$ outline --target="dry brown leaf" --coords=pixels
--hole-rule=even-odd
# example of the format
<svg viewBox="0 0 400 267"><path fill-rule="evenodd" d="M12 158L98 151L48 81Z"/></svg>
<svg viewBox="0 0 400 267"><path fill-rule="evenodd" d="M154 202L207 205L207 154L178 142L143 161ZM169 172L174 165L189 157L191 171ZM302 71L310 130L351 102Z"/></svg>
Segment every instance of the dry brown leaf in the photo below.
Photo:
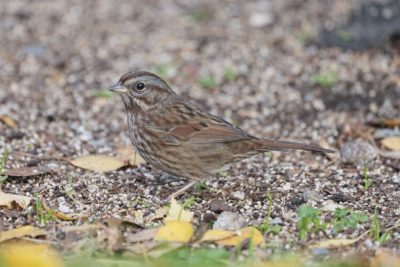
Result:
<svg viewBox="0 0 400 267"><path fill-rule="evenodd" d="M126 241L132 243L142 242L146 241L150 241L154 239L158 230L157 228L152 228L154 229L146 229L136 233L132 235L128 235L126 238Z"/></svg>
<svg viewBox="0 0 400 267"><path fill-rule="evenodd" d="M16 204L23 209L26 209L32 199L31 197L21 196L22 195L11 194L5 193L0 190L0 207L3 206L7 207L8 208L13 208L14 206L14 204Z"/></svg>
<svg viewBox="0 0 400 267"><path fill-rule="evenodd" d="M140 164L144 164L146 163L144 159L131 147L133 146L125 146L117 149L118 158L119 158L125 162L129 163L130 165L135 166Z"/></svg>
<svg viewBox="0 0 400 267"><path fill-rule="evenodd" d="M90 156L86 156L80 157L70 161L71 164L80 168L90 170L97 172L104 172L113 171L125 166L127 166L127 163L120 159L119 158L105 155L88 155Z"/></svg>
<svg viewBox="0 0 400 267"><path fill-rule="evenodd" d="M189 222L184 221L180 220L181 221L168 221L165 225L160 227L157 232L155 238L155 240L161 241L165 241L176 242L185 243L189 242L193 235L194 231L193 225Z"/></svg>
<svg viewBox="0 0 400 267"><path fill-rule="evenodd" d="M190 212L186 210L174 199L172 199L171 202L167 217L166 216L165 221L180 221L191 222L193 218L193 212Z"/></svg>
<svg viewBox="0 0 400 267"><path fill-rule="evenodd" d="M382 139L381 143L387 148L392 150L396 150L396 151L400 150L400 136L391 136L393 137L389 137Z"/></svg>
<svg viewBox="0 0 400 267"><path fill-rule="evenodd" d="M165 206L160 208L155 211L155 214L151 215L146 218L147 219L150 221L153 221L163 219L168 213L168 207Z"/></svg>
<svg viewBox="0 0 400 267"><path fill-rule="evenodd" d="M108 226L105 230L107 237L108 250L113 251L115 251L121 248L123 240L122 231L119 229L122 224L122 220L118 218L113 217L109 217L107 221Z"/></svg>
<svg viewBox="0 0 400 267"><path fill-rule="evenodd" d="M370 230L366 231L362 234L356 238L352 239L334 239L321 241L314 244L309 247L312 248L339 248L351 245L359 241L370 232L368 231Z"/></svg>
<svg viewBox="0 0 400 267"><path fill-rule="evenodd" d="M392 128L399 127L400 125L400 119L383 119L385 120L381 120L373 121L369 122L368 124L375 127L387 127Z"/></svg>
<svg viewBox="0 0 400 267"><path fill-rule="evenodd" d="M0 115L0 121L3 122L3 123L11 128L16 128L17 126L17 125L14 120L10 117L5 115Z"/></svg>
<svg viewBox="0 0 400 267"><path fill-rule="evenodd" d="M34 167L23 167L14 169L6 170L4 173L4 175L12 177L27 177L45 174L50 172L53 170L46 166L36 166Z"/></svg>
<svg viewBox="0 0 400 267"><path fill-rule="evenodd" d="M29 225L27 226L23 226L18 228L3 232L0 233L0 243L1 243L8 240L25 237L25 236L29 236L33 238L38 236L42 236L47 234L44 230Z"/></svg>
<svg viewBox="0 0 400 267"><path fill-rule="evenodd" d="M358 241L360 239L330 239L332 240L327 240L321 241L309 247L313 248L339 248L352 245Z"/></svg>

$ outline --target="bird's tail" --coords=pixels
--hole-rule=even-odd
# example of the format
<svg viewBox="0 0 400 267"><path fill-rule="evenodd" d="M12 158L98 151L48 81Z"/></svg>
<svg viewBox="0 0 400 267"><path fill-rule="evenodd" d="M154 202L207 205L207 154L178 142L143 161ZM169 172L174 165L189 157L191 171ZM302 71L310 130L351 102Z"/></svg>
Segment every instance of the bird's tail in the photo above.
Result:
<svg viewBox="0 0 400 267"><path fill-rule="evenodd" d="M322 148L316 145L312 145L294 142L286 141L282 141L270 139L261 139L263 140L259 140L260 148L260 150L264 151L270 151L268 150L277 151L284 151L290 149L295 149L304 150L322 153L334 153L335 151L327 149Z"/></svg>

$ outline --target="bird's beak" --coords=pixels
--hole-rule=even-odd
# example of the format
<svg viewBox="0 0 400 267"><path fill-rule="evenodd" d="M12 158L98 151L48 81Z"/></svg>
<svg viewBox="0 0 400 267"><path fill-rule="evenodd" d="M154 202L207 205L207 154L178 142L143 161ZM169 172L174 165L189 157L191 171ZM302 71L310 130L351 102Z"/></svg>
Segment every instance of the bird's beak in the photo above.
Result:
<svg viewBox="0 0 400 267"><path fill-rule="evenodd" d="M119 82L118 81L117 83L113 85L108 89L113 92L119 93L119 94L128 92L129 90Z"/></svg>

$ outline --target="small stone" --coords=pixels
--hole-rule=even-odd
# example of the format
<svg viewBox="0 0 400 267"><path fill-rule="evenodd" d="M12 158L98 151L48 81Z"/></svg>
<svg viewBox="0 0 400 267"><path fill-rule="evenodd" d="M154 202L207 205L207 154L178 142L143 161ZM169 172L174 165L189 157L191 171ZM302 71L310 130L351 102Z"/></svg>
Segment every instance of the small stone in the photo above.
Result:
<svg viewBox="0 0 400 267"><path fill-rule="evenodd" d="M224 211L228 211L230 210L230 206L223 200L219 199L214 199L216 200L212 200L210 204L210 210L214 212L219 213Z"/></svg>
<svg viewBox="0 0 400 267"><path fill-rule="evenodd" d="M59 203L58 210L59 211L63 213L71 213L72 211L68 206L63 203L61 203L60 205Z"/></svg>
<svg viewBox="0 0 400 267"><path fill-rule="evenodd" d="M282 186L282 190L285 191L289 191L291 188L291 184L290 183L286 183Z"/></svg>
<svg viewBox="0 0 400 267"><path fill-rule="evenodd" d="M260 28L268 25L272 23L273 19L271 15L267 12L263 12L265 13L255 13L250 16L249 21L249 25L256 28Z"/></svg>
<svg viewBox="0 0 400 267"><path fill-rule="evenodd" d="M326 256L330 254L330 250L326 248L314 248L313 250L312 248L312 253L316 256L318 257L319 255L319 257Z"/></svg>
<svg viewBox="0 0 400 267"><path fill-rule="evenodd" d="M400 184L400 176L396 175L395 174L392 178L393 183L395 183Z"/></svg>
<svg viewBox="0 0 400 267"><path fill-rule="evenodd" d="M339 208L343 208L343 206L332 201L332 200L329 200L325 201L322 205L322 211L330 212L334 212L335 210Z"/></svg>
<svg viewBox="0 0 400 267"><path fill-rule="evenodd" d="M206 222L206 223L215 221L217 218L214 213L206 212L208 213L205 213L203 217L203 221Z"/></svg>
<svg viewBox="0 0 400 267"><path fill-rule="evenodd" d="M283 225L283 220L279 217L277 217L272 219L271 218L270 223L272 225Z"/></svg>
<svg viewBox="0 0 400 267"><path fill-rule="evenodd" d="M233 197L234 197L238 199L243 200L245 197L245 193L242 191L235 191L234 193L233 191L233 195L232 193Z"/></svg>
<svg viewBox="0 0 400 267"><path fill-rule="evenodd" d="M355 141L353 142L348 142L342 145L340 152L341 156L341 160L343 163L359 165L364 164L372 160L377 157L377 154L373 146L366 142Z"/></svg>
<svg viewBox="0 0 400 267"><path fill-rule="evenodd" d="M233 212L225 211L218 216L218 217L216 221L213 226L213 229L229 230L233 231L242 228L246 225L246 220L241 214Z"/></svg>
<svg viewBox="0 0 400 267"><path fill-rule="evenodd" d="M322 200L322 197L318 192L310 190L308 191L303 192L302 197L303 195L303 198L307 201L318 201Z"/></svg>
<svg viewBox="0 0 400 267"><path fill-rule="evenodd" d="M400 208L399 208L395 210L394 209L394 213L396 216L400 216Z"/></svg>
<svg viewBox="0 0 400 267"><path fill-rule="evenodd" d="M94 192L98 191L99 188L98 187L96 184L89 184L87 188L90 193L94 193Z"/></svg>
<svg viewBox="0 0 400 267"><path fill-rule="evenodd" d="M338 194L333 194L331 199L335 202L344 202L351 201L353 198L351 196L341 193L336 193Z"/></svg>

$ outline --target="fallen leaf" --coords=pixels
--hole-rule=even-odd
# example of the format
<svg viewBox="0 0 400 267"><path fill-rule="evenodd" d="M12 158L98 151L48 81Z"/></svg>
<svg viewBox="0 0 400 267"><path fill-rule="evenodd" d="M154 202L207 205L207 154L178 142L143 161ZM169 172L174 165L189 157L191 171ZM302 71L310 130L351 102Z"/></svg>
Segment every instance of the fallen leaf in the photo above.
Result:
<svg viewBox="0 0 400 267"><path fill-rule="evenodd" d="M29 225L27 226L23 226L18 228L3 232L0 233L0 243L12 239L21 238L27 236L34 237L46 235L46 232L43 230Z"/></svg>
<svg viewBox="0 0 400 267"><path fill-rule="evenodd" d="M78 219L87 217L88 216L83 216L79 214L73 214L75 213L67 214L63 213L59 211L49 208L46 202L47 201L42 200L42 205L44 210L57 218L64 221L73 221Z"/></svg>
<svg viewBox="0 0 400 267"><path fill-rule="evenodd" d="M0 121L3 122L3 123L11 128L16 128L17 126L17 125L14 120L10 117L5 115L0 115Z"/></svg>
<svg viewBox="0 0 400 267"><path fill-rule="evenodd" d="M27 177L45 174L50 172L53 170L52 169L46 166L37 166L33 167L24 167L7 170L4 173L4 175L12 177Z"/></svg>
<svg viewBox="0 0 400 267"><path fill-rule="evenodd" d="M210 230L205 233L207 241L211 241L214 237L216 240L212 241L222 246L236 246L242 243L247 239L252 239L253 245L259 245L264 243L264 237L258 229L254 227L246 227L236 231L232 231ZM225 234L226 238L222 238ZM228 233L233 234L229 236ZM206 233L210 231L212 233ZM202 241L206 241L203 238ZM222 239L217 239L219 237Z"/></svg>
<svg viewBox="0 0 400 267"><path fill-rule="evenodd" d="M352 245L358 241L360 239L332 239L330 240L326 240L318 242L309 247L313 248L339 248Z"/></svg>
<svg viewBox="0 0 400 267"><path fill-rule="evenodd" d="M155 214L149 216L146 218L150 221L153 221L163 219L168 213L168 207L165 206L160 208L155 211Z"/></svg>
<svg viewBox="0 0 400 267"><path fill-rule="evenodd" d="M103 225L101 227L103 231L103 237L105 238L107 245L107 249L111 251L115 251L120 249L122 245L123 241L123 238L121 230L119 229L122 224L122 220L118 218L114 217L111 217L107 219L107 226Z"/></svg>
<svg viewBox="0 0 400 267"><path fill-rule="evenodd" d="M144 220L143 215L144 217L144 211L142 210L135 210L134 212L133 210L134 219L133 221L135 224L142 225L144 224Z"/></svg>
<svg viewBox="0 0 400 267"><path fill-rule="evenodd" d="M387 127L392 128L399 127L400 125L400 119L383 119L385 120L372 121L368 123L370 125L376 127Z"/></svg>
<svg viewBox="0 0 400 267"><path fill-rule="evenodd" d="M11 194L5 193L0 190L0 207L3 206L4 206L8 208L12 208L14 207L14 203L21 207L22 209L26 209L32 199L31 197L21 196L22 195Z"/></svg>
<svg viewBox="0 0 400 267"><path fill-rule="evenodd" d="M154 239L158 230L157 228L152 228L154 229L146 229L138 232L132 235L127 235L126 240L127 242L134 243L140 242L149 241Z"/></svg>
<svg viewBox="0 0 400 267"><path fill-rule="evenodd" d="M193 212L186 211L175 199L172 199L171 202L167 217L165 219L166 223L168 221L178 221L191 222L193 218Z"/></svg>
<svg viewBox="0 0 400 267"><path fill-rule="evenodd" d="M132 246L127 246L126 249L131 252L132 252L137 255L144 255L148 256L152 258L158 258L165 254L182 246L183 244L179 243L165 242L152 241L148 241L143 243L138 243Z"/></svg>
<svg viewBox="0 0 400 267"><path fill-rule="evenodd" d="M378 248L375 253L375 257L371 259L370 267L400 267L400 257L394 254L390 249L386 248Z"/></svg>
<svg viewBox="0 0 400 267"><path fill-rule="evenodd" d="M391 136L393 137L389 137L382 139L381 143L387 148L393 150L400 150L400 136Z"/></svg>
<svg viewBox="0 0 400 267"><path fill-rule="evenodd" d="M71 164L80 168L90 170L97 172L104 172L113 171L125 166L127 166L127 163L120 159L119 158L105 155L88 155L90 156L86 156L80 157L70 161Z"/></svg>
<svg viewBox="0 0 400 267"><path fill-rule="evenodd" d="M155 238L155 240L161 241L165 241L176 242L185 243L189 242L193 235L194 231L194 229L191 223L185 221L179 220L181 221L167 221L165 225L160 227L157 232Z"/></svg>
<svg viewBox="0 0 400 267"><path fill-rule="evenodd" d="M213 242L228 238L232 237L236 235L236 233L232 231L222 230L216 229L212 229L214 230L208 230L203 236L200 241L201 242Z"/></svg>
<svg viewBox="0 0 400 267"><path fill-rule="evenodd" d="M119 158L125 162L129 163L130 165L135 166L140 164L144 164L146 163L144 159L131 147L133 146L125 146L117 149L118 158Z"/></svg>
<svg viewBox="0 0 400 267"><path fill-rule="evenodd" d="M22 243L12 244L3 246L1 250L2 256L2 262L8 267L17 267L28 266L32 267L36 266L45 267L62 267L63 265L61 259L56 252L49 247L49 245L43 244L26 243L20 244Z"/></svg>

